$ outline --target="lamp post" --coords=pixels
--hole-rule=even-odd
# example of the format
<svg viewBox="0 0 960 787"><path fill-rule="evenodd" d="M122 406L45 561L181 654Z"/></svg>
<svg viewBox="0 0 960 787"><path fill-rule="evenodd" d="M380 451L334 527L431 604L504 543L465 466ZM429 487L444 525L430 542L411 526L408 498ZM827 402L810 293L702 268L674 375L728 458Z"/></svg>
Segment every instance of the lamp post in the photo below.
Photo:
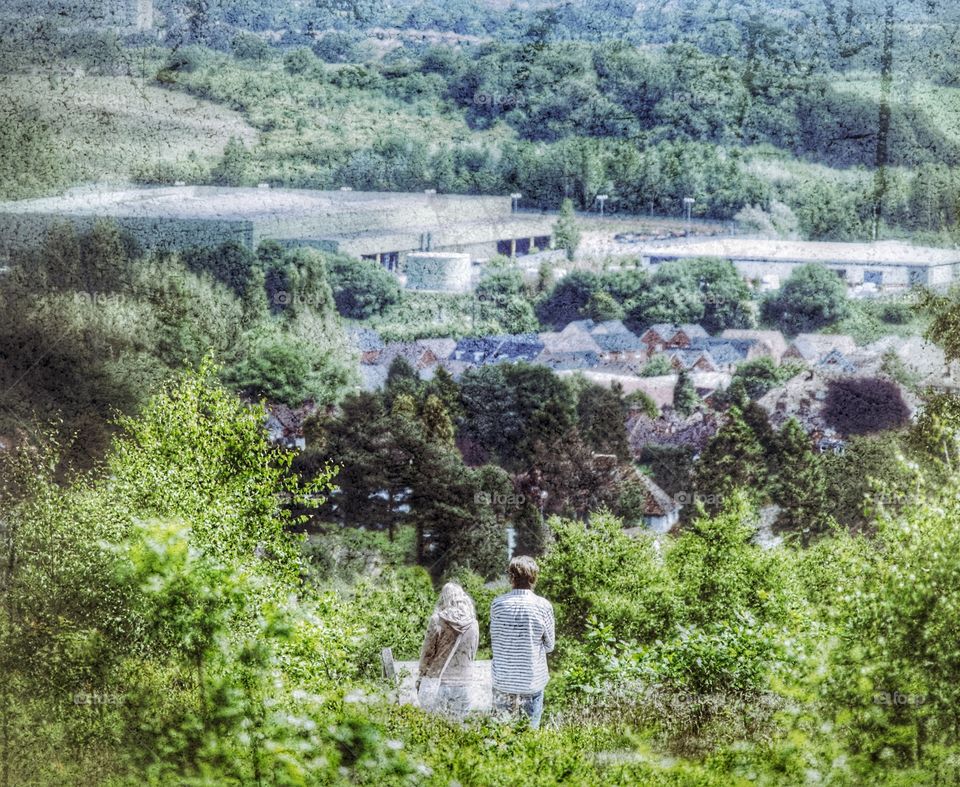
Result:
<svg viewBox="0 0 960 787"><path fill-rule="evenodd" d="M691 212L692 206L695 202L694 198L690 197L683 198L683 203L685 207L686 217L687 230L689 231L691 222Z"/></svg>
<svg viewBox="0 0 960 787"><path fill-rule="evenodd" d="M511 200L512 212L517 212L519 200L522 198L522 194L518 192L510 193Z"/></svg>
<svg viewBox="0 0 960 787"><path fill-rule="evenodd" d="M609 198L607 194L601 194L597 195L596 199L600 206L600 217L603 218L604 214L604 205L605 201Z"/></svg>

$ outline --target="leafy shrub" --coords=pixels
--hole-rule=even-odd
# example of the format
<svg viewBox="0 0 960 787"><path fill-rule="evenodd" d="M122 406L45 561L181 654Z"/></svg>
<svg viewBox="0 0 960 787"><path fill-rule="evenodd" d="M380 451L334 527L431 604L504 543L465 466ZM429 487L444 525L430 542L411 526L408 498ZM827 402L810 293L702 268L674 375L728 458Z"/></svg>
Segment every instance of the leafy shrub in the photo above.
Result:
<svg viewBox="0 0 960 787"><path fill-rule="evenodd" d="M830 381L824 408L824 418L828 424L844 435L858 435L898 428L906 424L910 415L910 411L902 396L899 386L894 382L880 378L851 378Z"/></svg>

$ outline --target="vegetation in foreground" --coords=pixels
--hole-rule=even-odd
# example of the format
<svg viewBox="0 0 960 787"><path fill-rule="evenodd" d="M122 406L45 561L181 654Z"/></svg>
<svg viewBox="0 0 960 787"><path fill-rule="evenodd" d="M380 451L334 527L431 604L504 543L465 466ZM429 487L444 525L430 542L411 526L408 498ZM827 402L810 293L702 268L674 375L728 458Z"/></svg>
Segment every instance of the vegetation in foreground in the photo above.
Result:
<svg viewBox="0 0 960 787"><path fill-rule="evenodd" d="M198 371L164 385L136 418L125 419L102 468L59 485L52 476L57 447L49 442L4 455L1 652L4 680L0 697L0 775L5 783L360 784L597 784L834 783L931 784L954 780L957 772L955 608L958 575L956 473L942 462L936 481L916 471L910 506L888 507L879 486L870 537L828 532L808 548L762 549L751 542L754 512L747 497L734 489L713 516L702 512L682 536L660 543L624 535L619 520L601 511L585 521L552 518L540 588L557 606L559 636L545 730L536 734L476 720L461 728L389 703L376 679L379 648L390 644L399 658L415 656L435 591L426 572L410 564L409 538L386 544L375 534L333 528L305 550L291 530L293 508L316 504L336 480L333 467L305 482L290 473L292 455L268 445L261 430L262 413L220 388L208 363ZM466 568L451 565L445 573L461 580L484 611L494 591ZM937 417L922 428L954 453L959 423Z"/></svg>

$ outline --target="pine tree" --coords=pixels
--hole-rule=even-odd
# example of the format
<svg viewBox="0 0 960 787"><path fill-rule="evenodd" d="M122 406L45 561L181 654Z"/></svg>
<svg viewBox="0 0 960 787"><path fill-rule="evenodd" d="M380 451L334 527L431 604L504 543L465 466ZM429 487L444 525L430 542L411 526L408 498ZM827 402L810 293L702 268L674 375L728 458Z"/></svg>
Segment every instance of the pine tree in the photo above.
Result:
<svg viewBox="0 0 960 787"><path fill-rule="evenodd" d="M266 292L266 277L261 267L257 266L252 270L242 298L243 320L245 326L250 326L265 319L269 316L269 307Z"/></svg>
<svg viewBox="0 0 960 787"><path fill-rule="evenodd" d="M573 261L576 250L579 245L581 234L576 222L572 202L569 198L562 201L558 219L553 226L554 240L555 246L565 250L568 261Z"/></svg>
<svg viewBox="0 0 960 787"><path fill-rule="evenodd" d="M674 409L680 414L684 416L690 415L696 408L700 402L700 398L697 394L689 375L686 370L680 370L677 381L674 394Z"/></svg>
<svg viewBox="0 0 960 787"><path fill-rule="evenodd" d="M792 418L785 423L777 437L778 471L771 484L771 494L774 502L782 509L777 521L778 527L789 532L799 534L805 547L813 535L825 529L827 520L826 476L818 456L812 451L809 437L796 419Z"/></svg>
<svg viewBox="0 0 960 787"><path fill-rule="evenodd" d="M756 496L762 496L765 486L767 474L764 449L738 407L731 407L727 416L727 420L710 441L697 462L694 471L694 484L697 498L711 514L717 513L736 489L743 489Z"/></svg>
<svg viewBox="0 0 960 787"><path fill-rule="evenodd" d="M443 403L437 395L429 395L423 405L421 416L425 438L432 443L452 446L454 438L454 428L449 415ZM400 400L399 396L394 403L395 408Z"/></svg>

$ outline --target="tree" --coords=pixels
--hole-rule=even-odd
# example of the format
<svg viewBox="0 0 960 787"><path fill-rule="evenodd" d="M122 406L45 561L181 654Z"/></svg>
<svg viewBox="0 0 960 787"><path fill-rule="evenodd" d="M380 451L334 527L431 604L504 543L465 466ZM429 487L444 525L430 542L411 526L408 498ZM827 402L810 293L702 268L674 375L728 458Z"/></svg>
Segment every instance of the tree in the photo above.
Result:
<svg viewBox="0 0 960 787"><path fill-rule="evenodd" d="M944 295L927 288L921 288L916 291L916 309L929 317L930 322L923 334L926 339L939 345L944 351L946 361L950 362L960 359L960 287L954 285Z"/></svg>
<svg viewBox="0 0 960 787"><path fill-rule="evenodd" d="M247 171L249 160L249 154L242 140L231 136L224 149L222 157L211 173L211 178L216 185L239 186L246 185L249 179Z"/></svg>
<svg viewBox="0 0 960 787"><path fill-rule="evenodd" d="M623 318L625 314L623 307L607 292L600 290L591 294L590 298L582 311L583 316L598 322L602 322L610 320L618 320Z"/></svg>
<svg viewBox="0 0 960 787"><path fill-rule="evenodd" d="M599 278L591 271L573 271L555 284L548 295L540 301L537 307L537 315L541 322L550 326L555 330L560 330L570 322L580 319L581 315L595 292L599 290Z"/></svg>
<svg viewBox="0 0 960 787"><path fill-rule="evenodd" d="M734 372L731 384L740 383L743 387L744 394L751 400L759 399L770 390L780 385L799 371L798 367L788 363L778 366L773 359L767 356L763 356L745 362L739 365Z"/></svg>
<svg viewBox="0 0 960 787"><path fill-rule="evenodd" d="M287 52L284 56L283 61L285 70L290 74L297 75L306 73L316 65L317 61L312 51L306 47L298 47Z"/></svg>
<svg viewBox="0 0 960 787"><path fill-rule="evenodd" d="M554 243L556 247L564 250L569 261L573 261L575 254L580 242L580 231L576 222L572 201L568 198L563 200L558 218L553 227Z"/></svg>
<svg viewBox="0 0 960 787"><path fill-rule="evenodd" d="M583 439L595 452L614 455L621 460L629 460L629 452L625 422L626 408L622 396L622 388L615 389L593 384L589 384L580 391L577 403L578 426Z"/></svg>
<svg viewBox="0 0 960 787"><path fill-rule="evenodd" d="M791 418L785 423L777 437L777 469L771 483L771 496L774 503L782 508L776 523L782 530L799 535L804 546L808 546L813 535L823 532L828 524L827 514L826 479L821 461L811 450L810 438L795 419Z"/></svg>
<svg viewBox="0 0 960 787"><path fill-rule="evenodd" d="M361 260L341 254L328 254L325 258L334 299L341 315L354 319L367 319L375 315L382 314L385 309L399 301L400 297L400 288L396 277L377 263L367 260Z"/></svg>
<svg viewBox="0 0 960 787"><path fill-rule="evenodd" d="M427 440L435 443L452 445L454 436L454 428L449 415L441 399L437 396L431 394L425 400L420 418L423 424L424 433Z"/></svg>
<svg viewBox="0 0 960 787"><path fill-rule="evenodd" d="M644 364L639 373L641 377L649 377L670 375L676 372L669 358L666 354L659 354L654 356Z"/></svg>
<svg viewBox="0 0 960 787"><path fill-rule="evenodd" d="M218 281L226 285L240 298L249 291L253 269L257 258L244 244L232 240L215 247L194 247L183 252L183 260L187 269L199 274L208 274Z"/></svg>
<svg viewBox="0 0 960 787"><path fill-rule="evenodd" d="M909 421L910 409L904 401L899 386L894 382L881 378L847 378L829 381L823 416L828 425L845 435L864 434L902 427Z"/></svg>
<svg viewBox="0 0 960 787"><path fill-rule="evenodd" d="M730 407L725 422L704 449L694 468L694 483L698 500L702 502L708 512L718 512L735 491L741 488L756 497L763 497L767 476L764 449L738 407Z"/></svg>
<svg viewBox="0 0 960 787"><path fill-rule="evenodd" d="M797 268L774 296L763 303L764 320L790 335L817 330L843 319L849 314L849 307L845 282L836 274L820 264L808 264Z"/></svg>
<svg viewBox="0 0 960 787"><path fill-rule="evenodd" d="M686 416L691 414L697 407L700 403L700 398L697 394L689 375L686 370L681 370L678 374L674 394L674 400L673 405L675 410L681 415Z"/></svg>

